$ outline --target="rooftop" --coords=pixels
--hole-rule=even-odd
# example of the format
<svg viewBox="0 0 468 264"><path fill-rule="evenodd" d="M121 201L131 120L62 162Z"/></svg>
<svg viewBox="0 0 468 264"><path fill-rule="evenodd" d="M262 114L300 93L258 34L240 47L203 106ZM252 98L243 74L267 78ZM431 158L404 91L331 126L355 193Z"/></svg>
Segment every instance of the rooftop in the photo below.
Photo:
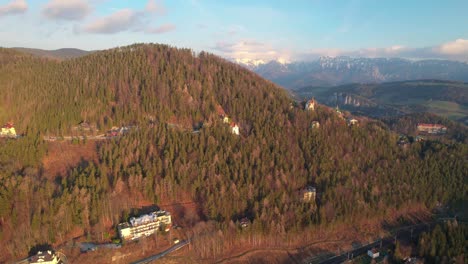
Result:
<svg viewBox="0 0 468 264"><path fill-rule="evenodd" d="M1 128L5 128L9 129L14 127L14 126L12 122L8 122Z"/></svg>
<svg viewBox="0 0 468 264"><path fill-rule="evenodd" d="M152 213L142 215L138 217L131 217L129 223L130 221L131 226L137 226L153 222L158 221L158 217L165 216L170 216L170 214L169 212L160 210L161 211L150 212Z"/></svg>
<svg viewBox="0 0 468 264"><path fill-rule="evenodd" d="M420 126L427 127L440 128L444 128L445 126L438 124L434 124L422 123L418 123L417 127L418 125L418 127Z"/></svg>
<svg viewBox="0 0 468 264"><path fill-rule="evenodd" d="M32 257L31 256L30 262L33 263L50 262L56 259L56 255L50 250L44 252L42 251L38 251L36 255Z"/></svg>

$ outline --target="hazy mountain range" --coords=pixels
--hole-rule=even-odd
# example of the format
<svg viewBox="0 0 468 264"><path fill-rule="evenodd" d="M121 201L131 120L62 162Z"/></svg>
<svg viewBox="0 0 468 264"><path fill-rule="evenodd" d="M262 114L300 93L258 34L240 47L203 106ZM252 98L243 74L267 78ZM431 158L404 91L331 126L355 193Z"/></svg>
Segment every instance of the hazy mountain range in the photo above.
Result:
<svg viewBox="0 0 468 264"><path fill-rule="evenodd" d="M14 49L22 52L27 53L37 56L63 60L64 59L68 59L80 57L91 53L94 51L89 51L73 48L63 48L55 50L47 50L31 48L16 47L12 49Z"/></svg>
<svg viewBox="0 0 468 264"><path fill-rule="evenodd" d="M468 81L468 64L463 62L444 60L410 60L399 58L361 58L339 57L322 57L316 60L307 62L293 62L287 63L283 61L271 61L267 63L262 63L256 60L251 61L247 60L235 60L240 64L254 71L263 77L289 89L296 89L308 86L332 86L350 83L376 83L400 81L423 79L436 79L458 81Z"/></svg>

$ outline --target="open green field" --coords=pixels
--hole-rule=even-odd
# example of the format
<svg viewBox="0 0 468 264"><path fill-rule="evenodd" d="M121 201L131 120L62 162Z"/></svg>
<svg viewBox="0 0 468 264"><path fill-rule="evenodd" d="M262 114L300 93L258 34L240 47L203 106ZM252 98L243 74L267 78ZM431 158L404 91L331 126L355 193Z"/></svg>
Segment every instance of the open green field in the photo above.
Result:
<svg viewBox="0 0 468 264"><path fill-rule="evenodd" d="M426 105L428 108L428 112L434 113L448 118L454 120L468 116L468 106L464 105L461 105L454 102L444 101L431 101L426 103Z"/></svg>

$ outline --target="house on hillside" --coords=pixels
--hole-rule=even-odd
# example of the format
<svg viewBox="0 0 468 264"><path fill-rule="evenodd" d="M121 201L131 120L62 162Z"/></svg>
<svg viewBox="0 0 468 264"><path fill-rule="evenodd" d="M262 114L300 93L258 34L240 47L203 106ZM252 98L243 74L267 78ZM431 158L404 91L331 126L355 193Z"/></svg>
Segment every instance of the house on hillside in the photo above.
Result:
<svg viewBox="0 0 468 264"><path fill-rule="evenodd" d="M397 141L398 146L405 148L409 145L409 140L407 136L405 135L400 135L399 138L398 143Z"/></svg>
<svg viewBox="0 0 468 264"><path fill-rule="evenodd" d="M316 102L314 98L311 98L313 99L307 101L305 105L305 110L310 111L314 111L315 109Z"/></svg>
<svg viewBox="0 0 468 264"><path fill-rule="evenodd" d="M142 215L138 217L131 217L129 222L121 223L118 226L118 231L120 236L123 241L134 240L142 237L151 235L157 232L160 228L164 227L165 231L169 231L172 223L171 216L169 212L160 210L161 211L150 212L152 213Z"/></svg>
<svg viewBox="0 0 468 264"><path fill-rule="evenodd" d="M380 254L378 250L375 248L371 248L373 249L369 249L367 252L368 256L372 258L373 259L378 258Z"/></svg>
<svg viewBox="0 0 468 264"><path fill-rule="evenodd" d="M57 264L61 261L60 260L56 254L50 250L46 251L40 251L34 256L33 256L29 259L29 263L34 264Z"/></svg>
<svg viewBox="0 0 468 264"><path fill-rule="evenodd" d="M421 142L425 141L425 138L422 136L416 136L415 139L416 142Z"/></svg>
<svg viewBox="0 0 468 264"><path fill-rule="evenodd" d="M1 128L0 133L0 137L9 137L13 138L17 136L16 131L12 122L8 122Z"/></svg>
<svg viewBox="0 0 468 264"><path fill-rule="evenodd" d="M231 122L230 127L231 127L231 131L233 134L240 135L239 127L237 123Z"/></svg>
<svg viewBox="0 0 468 264"><path fill-rule="evenodd" d="M245 228L249 226L250 224L250 220L246 217L245 217L241 219L239 223L242 228Z"/></svg>
<svg viewBox="0 0 468 264"><path fill-rule="evenodd" d="M347 121L348 126L354 126L358 124L358 120L354 118L348 118Z"/></svg>
<svg viewBox="0 0 468 264"><path fill-rule="evenodd" d="M437 124L432 124L420 123L417 125L417 129L419 132L431 134L443 134L447 133L447 127Z"/></svg>
<svg viewBox="0 0 468 264"><path fill-rule="evenodd" d="M228 116L224 115L226 116L222 116L221 119L223 122L224 123L228 124L231 123L231 120Z"/></svg>
<svg viewBox="0 0 468 264"><path fill-rule="evenodd" d="M315 129L318 128L316 129L320 128L320 123L317 121L313 121L311 125L312 130L313 129Z"/></svg>
<svg viewBox="0 0 468 264"><path fill-rule="evenodd" d="M301 190L301 192L302 200L306 202L315 201L316 195L316 188L310 185L307 186Z"/></svg>

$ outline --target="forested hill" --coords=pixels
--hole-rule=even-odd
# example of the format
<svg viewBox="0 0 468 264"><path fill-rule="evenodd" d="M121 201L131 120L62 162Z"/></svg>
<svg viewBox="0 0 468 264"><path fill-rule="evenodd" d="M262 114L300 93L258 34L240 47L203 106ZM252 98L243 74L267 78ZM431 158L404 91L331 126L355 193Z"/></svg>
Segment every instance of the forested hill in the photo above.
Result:
<svg viewBox="0 0 468 264"><path fill-rule="evenodd" d="M268 119L273 120L274 115L284 113L289 106L289 100L285 92L243 68L206 53L195 56L190 49L177 49L162 45L134 45L95 53L84 57L60 62L41 59L29 56L22 57L10 50L3 50L0 54L3 65L0 72L0 84L2 88L2 94L0 98L0 120L14 120L18 131L23 131L28 127L55 134L69 131L71 127L82 121L96 124L99 130L117 125L145 122L145 118L157 118L159 122L173 121L189 127L199 122L212 121L219 104L229 116L235 117L234 121L252 123L253 118L262 118L261 112L269 113Z"/></svg>
<svg viewBox="0 0 468 264"><path fill-rule="evenodd" d="M319 104L314 111L307 111L293 103L284 90L241 67L206 53L194 54L191 50L173 48L162 45L133 45L94 53L84 57L58 62L6 50L0 50L0 120L15 122L17 131L26 135L17 140L0 138L0 263L24 257L31 248L43 244L60 245L76 237L96 242L109 242L116 234L116 225L145 205L178 204L182 201L194 206L180 210L172 210L174 220L193 236L190 253L199 260L216 259L235 248L245 248L263 245L286 246L290 241L304 242L318 225L325 230L342 224L366 227L372 221L390 221L414 211L428 212L436 205L467 200L466 178L468 150L467 144L453 141L443 142L435 141L415 142L403 148L397 145L398 137L380 122L359 117L359 125L350 127L338 114ZM41 137L48 133L54 135L73 132L72 127L82 120L95 125L102 131L114 125L138 125L138 128L123 136L97 142L91 140L73 145L65 141L44 142ZM76 165L66 171L50 175L47 165L52 158L62 162L80 147L94 152L77 160ZM233 135L219 117L220 107L234 121L240 123L240 136ZM303 202L299 191L309 184L317 188L317 201ZM201 122L207 124L197 133L188 133L167 124L189 128ZM243 230L236 223L246 216L252 224ZM319 128L312 128L313 120L321 123Z"/></svg>

